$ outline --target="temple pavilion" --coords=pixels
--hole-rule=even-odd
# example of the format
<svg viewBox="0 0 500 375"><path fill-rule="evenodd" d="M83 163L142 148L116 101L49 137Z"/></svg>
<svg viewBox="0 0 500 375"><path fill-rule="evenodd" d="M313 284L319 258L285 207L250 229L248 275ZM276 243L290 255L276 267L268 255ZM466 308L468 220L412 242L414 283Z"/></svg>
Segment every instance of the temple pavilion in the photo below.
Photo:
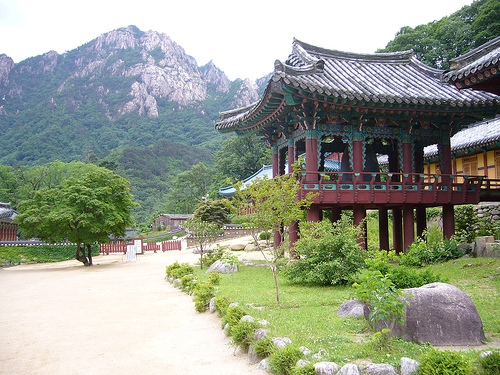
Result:
<svg viewBox="0 0 500 375"><path fill-rule="evenodd" d="M318 193L307 213L307 220L320 221L325 211L330 211L334 220L338 219L343 210L352 210L355 225L362 223L368 210L379 210L380 249L389 249L389 216L391 220L393 239L392 248L399 252L404 251L426 228L426 207L442 207L444 235L449 238L454 234L454 205L479 203L482 177L452 174L452 163L450 137L469 125L496 115L500 109L500 97L492 93L475 89L458 87L457 75L432 68L419 61L412 51L371 54L358 54L325 49L294 40L291 53L285 62L276 61L274 71L260 100L249 106L221 113L215 129L222 132L257 133L273 148L272 176L291 173L291 168L298 155L305 155L305 165L300 174L301 197L311 191ZM424 147L437 144L439 173L424 173ZM324 164L331 154L341 155L340 171L329 171ZM383 169L378 163L383 157L388 161ZM292 230L291 241L296 240L298 233Z"/></svg>

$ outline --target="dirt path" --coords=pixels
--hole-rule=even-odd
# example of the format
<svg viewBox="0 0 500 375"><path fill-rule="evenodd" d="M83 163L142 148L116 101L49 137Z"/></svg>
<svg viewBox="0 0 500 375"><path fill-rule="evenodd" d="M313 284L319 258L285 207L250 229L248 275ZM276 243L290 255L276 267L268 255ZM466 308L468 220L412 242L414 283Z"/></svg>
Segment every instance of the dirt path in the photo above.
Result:
<svg viewBox="0 0 500 375"><path fill-rule="evenodd" d="M196 256L189 250L142 255L137 262L125 262L126 257L119 255L101 256L94 258L94 267L83 267L77 260L53 264L25 265L0 270L0 374L51 374L108 374L174 375L197 374L209 375L266 374L248 363L246 355L234 352L222 330L217 316L208 312L203 314L196 313L192 299L165 281L165 265L175 262L196 262Z"/></svg>

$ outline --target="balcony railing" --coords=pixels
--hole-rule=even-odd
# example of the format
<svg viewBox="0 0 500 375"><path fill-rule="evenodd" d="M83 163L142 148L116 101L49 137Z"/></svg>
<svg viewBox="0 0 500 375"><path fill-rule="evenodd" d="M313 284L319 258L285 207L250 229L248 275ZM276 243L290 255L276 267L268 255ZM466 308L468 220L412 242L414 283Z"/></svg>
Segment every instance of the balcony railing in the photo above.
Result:
<svg viewBox="0 0 500 375"><path fill-rule="evenodd" d="M347 172L301 172L301 189L303 194L310 192L319 192L314 203L323 204L405 204L425 204L430 205L453 204L477 204L480 200L481 190L482 185L486 179L482 176L474 176L439 174L407 173L367 172L360 173ZM489 190L500 189L500 180L495 184L487 184Z"/></svg>

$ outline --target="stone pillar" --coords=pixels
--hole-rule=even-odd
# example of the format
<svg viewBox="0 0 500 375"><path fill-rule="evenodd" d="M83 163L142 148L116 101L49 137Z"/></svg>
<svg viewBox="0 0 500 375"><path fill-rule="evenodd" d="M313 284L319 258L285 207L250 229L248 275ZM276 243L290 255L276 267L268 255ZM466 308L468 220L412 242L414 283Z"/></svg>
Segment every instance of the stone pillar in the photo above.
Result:
<svg viewBox="0 0 500 375"><path fill-rule="evenodd" d="M386 206L384 206L379 208L379 246L380 250L390 250L389 240L388 219L388 210Z"/></svg>

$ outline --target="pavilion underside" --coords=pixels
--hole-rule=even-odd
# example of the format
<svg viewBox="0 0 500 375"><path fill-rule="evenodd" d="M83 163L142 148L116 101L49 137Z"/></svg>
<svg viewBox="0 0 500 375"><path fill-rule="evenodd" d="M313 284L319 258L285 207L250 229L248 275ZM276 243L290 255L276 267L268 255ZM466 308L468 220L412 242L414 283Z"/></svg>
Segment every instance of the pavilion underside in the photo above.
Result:
<svg viewBox="0 0 500 375"><path fill-rule="evenodd" d="M273 149L273 176L290 173L299 155L306 155L299 174L301 186L300 195L304 196L310 192L317 193L307 213L307 220L320 221L325 210L330 211L332 219L337 220L343 210L352 210L355 225L363 223L368 210L379 210L380 249L389 249L389 217L392 218L393 248L401 252L409 247L415 238L415 221L417 235L421 235L426 227L426 207L443 207L443 234L450 238L454 233L454 205L479 203L482 178L472 176L452 175L452 163L450 137L467 125L497 114L500 102L498 97L492 94L459 89L442 81L442 72L423 65L409 52L390 54L358 55L327 50L294 41L293 52L285 63L276 62L275 71L261 100L249 107L223 113L216 127L219 131L236 133L257 132ZM424 146L438 144L439 174L424 174ZM325 171L325 160L336 158L342 166L338 172ZM298 233L291 232L292 243L297 239Z"/></svg>

